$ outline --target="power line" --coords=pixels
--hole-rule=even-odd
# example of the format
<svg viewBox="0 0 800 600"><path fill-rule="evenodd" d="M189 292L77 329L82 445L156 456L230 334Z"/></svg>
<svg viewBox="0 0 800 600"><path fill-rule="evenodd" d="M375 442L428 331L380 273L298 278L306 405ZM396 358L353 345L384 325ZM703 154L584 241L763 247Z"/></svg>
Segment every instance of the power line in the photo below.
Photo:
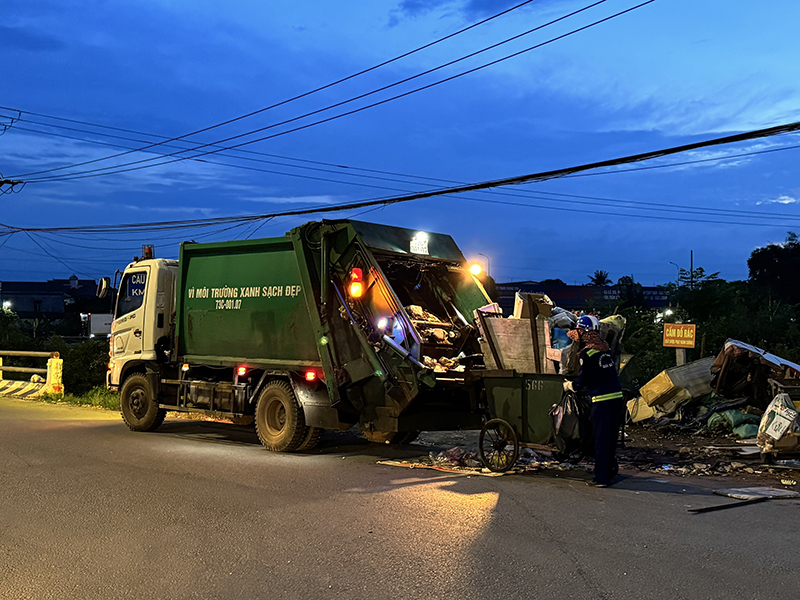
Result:
<svg viewBox="0 0 800 600"><path fill-rule="evenodd" d="M753 211L637 201L575 194L562 194L540 190L513 192L493 190L487 190L480 193L547 200L548 195L641 206L643 210L659 210L655 207L668 209L672 212L707 215L750 215L765 219L800 219L800 216L774 214L761 211ZM242 165L204 159L192 159L205 163L252 171L333 183L393 191L410 193L411 190L383 186L371 185L320 177L313 177L282 171L254 168ZM620 173L658 168L666 168L713 161L719 161L787 150L798 149L800 145L796 145L731 155L644 167L568 176L573 177ZM457 181L353 167L344 167L345 169L370 172L451 184L464 184ZM17 126L15 129L92 143L122 147L117 144L110 144L73 136L38 130ZM332 173L336 173L341 171L296 165L248 157L244 160L276 164L293 168ZM422 186L422 182L411 182L390 177L383 177L353 173L345 173L348 176ZM338 165L316 161L308 161L317 164L343 168ZM574 204L595 204L591 203L573 201ZM303 160L289 157L285 157L289 160ZM566 202L563 200L552 200L556 202ZM123 136L110 136L118 138Z"/></svg>
<svg viewBox="0 0 800 600"><path fill-rule="evenodd" d="M446 78L382 100L342 113L290 129L223 148L229 150L264 141L299 131L361 112L434 87L500 63L588 29L652 3L657 0L647 0L642 3L556 37L490 62ZM220 152L223 149L211 149L191 157L179 157L153 164L145 164L159 159L151 158L109 167L105 167L58 176L33 178L28 182L44 182L67 181L135 171L169 164ZM286 121L203 145L194 149L196 151L203 147L214 146L243 137L322 112L374 93L374 91ZM537 28L539 29L594 6L590 6L550 22ZM23 177L28 175L41 174L63 169L70 166L18 176ZM188 151L184 150L165 155L164 157L173 157ZM598 4L606 0L599 0Z"/></svg>
<svg viewBox="0 0 800 600"><path fill-rule="evenodd" d="M733 135L719 137L684 145L560 169L465 185L442 188L387 198L380 198L335 205L325 205L272 213L268 214L175 221L165 221L153 223L98 225L75 227L23 228L0 224L9 232L23 231L30 232L58 232L62 231L89 232L132 230L146 231L204 226L225 223L242 223L281 216L293 216L390 205L415 200L533 182L554 179L595 169L628 164L702 148L770 137L800 130L800 122L796 122ZM732 223L764 226L758 223ZM669 220L688 220L666 217L662 217Z"/></svg>
<svg viewBox="0 0 800 600"><path fill-rule="evenodd" d="M327 84L260 109L206 127L177 137L169 138L168 142L173 142L237 122L307 97L338 85L393 63L445 41L514 11L533 2L535 0L527 0L510 8L493 15L464 28L373 66ZM135 151L130 151L65 167L50 170L46 172L75 167L120 157L130 154ZM137 150L142 151L164 144L163 142L158 142Z"/></svg>

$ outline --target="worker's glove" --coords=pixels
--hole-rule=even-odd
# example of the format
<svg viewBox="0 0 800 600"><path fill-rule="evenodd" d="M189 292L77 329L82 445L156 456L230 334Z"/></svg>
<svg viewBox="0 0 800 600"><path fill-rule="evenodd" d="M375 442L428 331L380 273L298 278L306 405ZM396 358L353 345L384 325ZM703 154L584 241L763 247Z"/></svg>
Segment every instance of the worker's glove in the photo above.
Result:
<svg viewBox="0 0 800 600"><path fill-rule="evenodd" d="M566 393L567 391L571 392L575 392L574 387L572 382L568 380L565 380L563 384L563 389Z"/></svg>

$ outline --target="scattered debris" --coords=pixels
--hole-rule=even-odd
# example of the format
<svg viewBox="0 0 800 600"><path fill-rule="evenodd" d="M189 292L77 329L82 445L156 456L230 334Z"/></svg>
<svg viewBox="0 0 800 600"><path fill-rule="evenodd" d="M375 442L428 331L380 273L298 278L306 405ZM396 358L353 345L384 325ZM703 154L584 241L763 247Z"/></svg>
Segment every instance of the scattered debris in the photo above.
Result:
<svg viewBox="0 0 800 600"><path fill-rule="evenodd" d="M800 497L800 492L769 487L747 487L743 488L735 488L714 490L714 494L745 500L761 498L767 499L780 498L796 498Z"/></svg>
<svg viewBox="0 0 800 600"><path fill-rule="evenodd" d="M640 393L648 407L656 407L657 412L666 415L672 414L682 404L694 398L705 396L711 392L711 367L714 359L706 358L683 365L665 370L639 389Z"/></svg>
<svg viewBox="0 0 800 600"><path fill-rule="evenodd" d="M578 464L555 460L551 452L542 450L536 451L529 448L522 448L516 464L511 470L501 473L493 472L483 467L478 456L477 452L467 450L461 447L454 447L448 450L439 452L430 452L427 456L406 460L380 460L378 464L411 468L425 468L449 472L497 476L514 473L536 472L544 470L564 471L587 467L586 463Z"/></svg>
<svg viewBox="0 0 800 600"><path fill-rule="evenodd" d="M712 377L712 386L717 393L727 397L747 396L756 407L765 408L776 393L784 388L795 388L800 382L800 366L763 350L736 340L728 339L711 367Z"/></svg>
<svg viewBox="0 0 800 600"><path fill-rule="evenodd" d="M741 500L740 502L719 505L696 509L691 509L688 511L695 514L715 511L764 502L771 499L779 499L796 498L800 497L800 492L768 487L748 487L744 488L737 488L714 490L714 494L735 498Z"/></svg>
<svg viewBox="0 0 800 600"><path fill-rule="evenodd" d="M688 512L696 514L709 512L713 512L730 508L765 502L770 499L765 497L758 497L760 498L755 498L738 502L695 509L689 509Z"/></svg>

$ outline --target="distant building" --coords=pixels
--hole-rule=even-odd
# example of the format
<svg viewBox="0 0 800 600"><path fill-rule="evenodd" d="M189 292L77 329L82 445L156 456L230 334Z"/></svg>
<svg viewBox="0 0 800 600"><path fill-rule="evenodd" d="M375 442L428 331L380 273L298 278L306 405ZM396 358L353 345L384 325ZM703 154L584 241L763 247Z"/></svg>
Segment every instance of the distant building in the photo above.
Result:
<svg viewBox="0 0 800 600"><path fill-rule="evenodd" d="M0 306L11 309L23 319L47 318L51 320L63 318L66 313L72 313L78 311L84 305L92 302L95 297L96 284L94 280L81 280L74 274L68 279L55 279L45 282L26 282L4 281L0 282Z"/></svg>
<svg viewBox="0 0 800 600"><path fill-rule="evenodd" d="M518 292L546 294L559 307L570 310L579 310L585 308L589 305L606 304L616 304L620 299L620 291L617 286L581 286L547 282L543 283L529 281L497 283L498 303L503 309L503 313L507 315L513 312L515 294ZM657 287L643 287L642 291L645 302L649 307L665 307L669 305L671 299L666 291Z"/></svg>

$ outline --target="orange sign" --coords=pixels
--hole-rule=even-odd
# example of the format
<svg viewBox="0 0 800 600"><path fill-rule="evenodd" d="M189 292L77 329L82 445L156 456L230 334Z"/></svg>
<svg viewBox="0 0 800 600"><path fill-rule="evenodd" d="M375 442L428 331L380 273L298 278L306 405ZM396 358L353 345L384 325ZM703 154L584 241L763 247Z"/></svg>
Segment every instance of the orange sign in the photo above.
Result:
<svg viewBox="0 0 800 600"><path fill-rule="evenodd" d="M696 325L692 324L680 324L664 323L663 346L675 348L695 348L696 330Z"/></svg>

